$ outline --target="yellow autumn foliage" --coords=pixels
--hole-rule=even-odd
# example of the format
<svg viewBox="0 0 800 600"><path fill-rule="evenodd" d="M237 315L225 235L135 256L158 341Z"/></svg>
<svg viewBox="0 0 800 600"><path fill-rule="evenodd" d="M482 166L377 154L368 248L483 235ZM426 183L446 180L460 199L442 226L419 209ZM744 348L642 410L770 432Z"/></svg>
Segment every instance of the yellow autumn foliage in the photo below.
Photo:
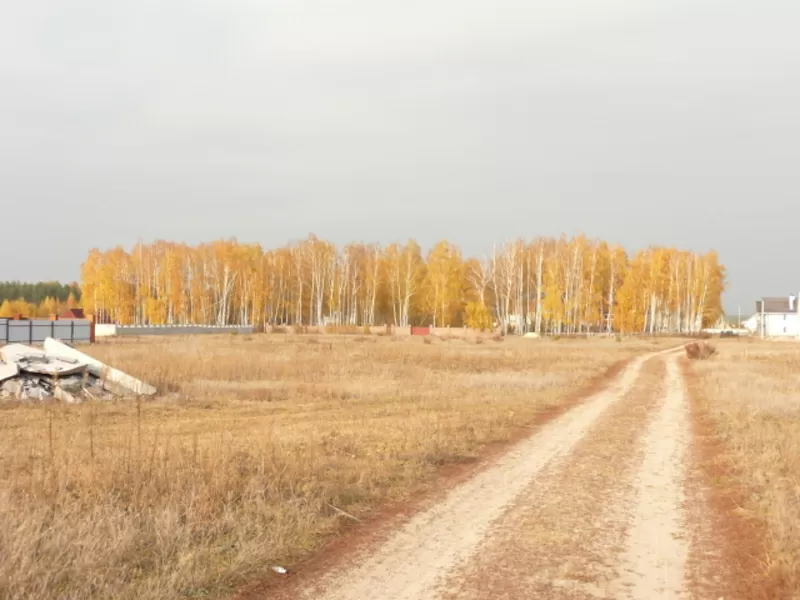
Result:
<svg viewBox="0 0 800 600"><path fill-rule="evenodd" d="M576 333L599 331L659 332L695 332L716 320L722 312L721 299L725 284L725 270L714 252L703 254L663 247L648 248L629 257L621 247L581 236L506 241L482 259L464 257L457 245L443 239L425 253L415 240L383 246L376 244L348 244L342 248L313 236L269 251L256 244L241 244L233 239L192 246L162 241L138 245L127 251L119 246L104 252L93 248L81 268L84 309L123 324L221 324L241 323L263 328L282 325L319 326L425 325L485 327L490 321L515 332Z"/></svg>

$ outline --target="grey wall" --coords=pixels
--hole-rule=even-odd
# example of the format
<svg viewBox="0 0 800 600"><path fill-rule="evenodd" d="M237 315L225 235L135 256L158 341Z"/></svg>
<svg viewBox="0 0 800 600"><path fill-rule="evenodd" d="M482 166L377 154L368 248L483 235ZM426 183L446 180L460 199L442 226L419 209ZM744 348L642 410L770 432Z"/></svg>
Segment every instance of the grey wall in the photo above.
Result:
<svg viewBox="0 0 800 600"><path fill-rule="evenodd" d="M185 326L116 326L115 335L120 336L151 335L179 335L212 334L231 333L236 332L240 334L249 334L253 333L253 326L213 326L187 325Z"/></svg>

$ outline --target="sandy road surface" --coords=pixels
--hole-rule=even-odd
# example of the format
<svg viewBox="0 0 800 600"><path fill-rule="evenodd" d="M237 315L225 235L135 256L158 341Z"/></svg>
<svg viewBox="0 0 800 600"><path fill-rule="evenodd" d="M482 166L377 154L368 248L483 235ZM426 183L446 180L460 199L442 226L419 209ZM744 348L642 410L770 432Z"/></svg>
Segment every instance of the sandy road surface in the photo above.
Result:
<svg viewBox="0 0 800 600"><path fill-rule="evenodd" d="M683 510L688 448L690 443L689 413L679 369L675 361L670 359L667 366L668 376L666 395L660 409L651 422L642 442L646 454L635 479L636 499L634 505L634 520L630 530L626 552L622 560L625 570L623 577L630 587L630 595L635 598L676 598L687 597L685 586L685 568L689 552L686 516Z"/></svg>
<svg viewBox="0 0 800 600"><path fill-rule="evenodd" d="M420 600L466 598L626 598L637 599L689 597L684 574L689 549L683 491L691 432L683 383L675 352L661 352L636 359L609 387L553 421L497 459L490 467L453 489L438 503L420 511L378 545L360 549L336 568L292 592L292 597L327 600Z"/></svg>

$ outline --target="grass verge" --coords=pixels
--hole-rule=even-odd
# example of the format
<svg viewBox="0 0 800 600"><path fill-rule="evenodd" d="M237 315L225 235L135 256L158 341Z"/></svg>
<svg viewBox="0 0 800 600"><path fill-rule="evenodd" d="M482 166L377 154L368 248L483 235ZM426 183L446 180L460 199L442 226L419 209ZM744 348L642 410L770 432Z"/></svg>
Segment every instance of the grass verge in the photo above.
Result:
<svg viewBox="0 0 800 600"><path fill-rule="evenodd" d="M726 539L725 557L728 581L724 584L735 598L800 598L800 392L800 347L793 344L738 341L719 344L717 355L710 360L684 365L693 406L693 415L705 481L708 485L718 527Z"/></svg>

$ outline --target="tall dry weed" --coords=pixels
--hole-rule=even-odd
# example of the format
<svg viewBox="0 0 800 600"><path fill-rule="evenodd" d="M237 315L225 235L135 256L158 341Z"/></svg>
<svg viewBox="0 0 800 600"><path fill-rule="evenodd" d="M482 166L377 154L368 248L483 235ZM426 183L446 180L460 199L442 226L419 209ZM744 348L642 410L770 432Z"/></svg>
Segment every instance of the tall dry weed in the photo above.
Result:
<svg viewBox="0 0 800 600"><path fill-rule="evenodd" d="M691 368L696 377L697 389L716 428L716 434L723 451L722 459L729 466L731 473L722 484L737 489L744 499L743 504L737 508L738 516L757 521L757 530L763 533L759 548L754 548L761 565L760 571L750 574L752 589L774 590L774 597L789 598L800 597L800 345L789 343L751 342L745 343L725 341L720 343L715 361L694 363Z"/></svg>
<svg viewBox="0 0 800 600"><path fill-rule="evenodd" d="M651 347L644 343L566 342L555 345L512 339L503 344L422 344L386 336L368 344L356 336L324 335L324 343L307 343L315 337L261 335L127 340L98 344L90 350L95 356L157 385L164 394L156 400L73 406L14 405L0 407L0 597L19 598L95 598L144 599L218 596L249 580L264 576L271 563L290 565L342 527L342 517L332 506L362 517L386 501L402 500L435 474L439 465L473 459L486 444L506 439L544 410L560 404L585 381L617 361Z"/></svg>

